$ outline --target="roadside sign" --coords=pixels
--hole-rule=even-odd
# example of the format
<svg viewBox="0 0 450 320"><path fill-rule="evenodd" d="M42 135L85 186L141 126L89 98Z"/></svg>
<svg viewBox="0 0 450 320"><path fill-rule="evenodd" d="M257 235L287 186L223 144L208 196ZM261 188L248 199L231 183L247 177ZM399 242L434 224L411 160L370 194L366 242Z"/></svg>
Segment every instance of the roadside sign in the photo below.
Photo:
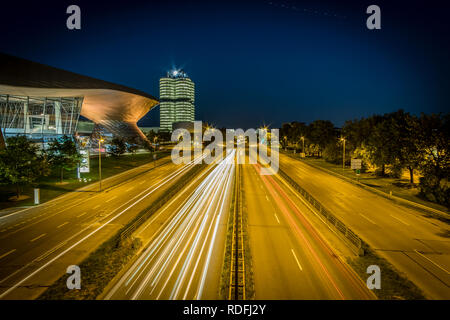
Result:
<svg viewBox="0 0 450 320"><path fill-rule="evenodd" d="M90 172L90 167L89 154L89 150L87 149L80 149L79 151L82 157L81 160L79 173L86 173Z"/></svg>
<svg viewBox="0 0 450 320"><path fill-rule="evenodd" d="M361 169L362 161L361 159L351 159L351 169L355 170L359 170Z"/></svg>

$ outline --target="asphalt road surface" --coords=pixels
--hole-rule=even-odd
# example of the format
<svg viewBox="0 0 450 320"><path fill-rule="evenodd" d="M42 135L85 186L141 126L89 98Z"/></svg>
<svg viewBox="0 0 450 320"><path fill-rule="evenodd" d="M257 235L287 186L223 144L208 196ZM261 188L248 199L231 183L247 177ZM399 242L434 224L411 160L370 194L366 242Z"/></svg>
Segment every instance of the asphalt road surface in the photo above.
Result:
<svg viewBox="0 0 450 320"><path fill-rule="evenodd" d="M226 227L232 191L235 165L233 152L216 165L211 165L177 196L151 218L136 234L147 243L147 247L117 278L103 298L108 299L218 299L226 235Z"/></svg>
<svg viewBox="0 0 450 320"><path fill-rule="evenodd" d="M333 251L311 224L305 215L309 210L293 193L287 186L274 176L260 175L260 166L252 164L243 164L243 189L248 222L250 248L253 261L255 299L373 299L374 295L370 292L361 280Z"/></svg>
<svg viewBox="0 0 450 320"><path fill-rule="evenodd" d="M448 224L430 217L423 213L397 204L389 200L325 172L285 155L280 153L280 167L301 186L317 199L322 205L333 213L381 255L389 261L412 281L422 289L428 298L437 299L450 299L450 229Z"/></svg>

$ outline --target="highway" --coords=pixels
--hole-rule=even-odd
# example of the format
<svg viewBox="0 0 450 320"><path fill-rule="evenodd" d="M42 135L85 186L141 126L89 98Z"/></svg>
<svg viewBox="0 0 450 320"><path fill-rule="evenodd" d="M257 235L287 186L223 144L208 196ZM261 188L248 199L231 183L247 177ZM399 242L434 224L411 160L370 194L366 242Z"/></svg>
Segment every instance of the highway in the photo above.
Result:
<svg viewBox="0 0 450 320"><path fill-rule="evenodd" d="M177 181L194 164L182 165L175 165L167 158L159 161L160 166L155 168L153 162L107 179L103 183L104 191L98 192L98 184L94 183L76 192L72 192L41 205L3 215L0 219L0 299L33 299L39 296L46 288L66 272L67 266L79 263L91 252L116 232L139 212L148 206L171 185Z"/></svg>
<svg viewBox="0 0 450 320"><path fill-rule="evenodd" d="M406 274L408 278L421 288L429 299L450 299L450 228L446 223L427 216L423 213L400 205L321 170L308 165L301 161L280 153L280 168L284 171L357 234L381 255L393 264L397 269Z"/></svg>
<svg viewBox="0 0 450 320"><path fill-rule="evenodd" d="M227 217L229 213L235 168L234 159L235 152L233 151L219 163L215 165L210 165L200 174L181 192L165 206L151 217L134 235L146 243L146 247L113 283L104 296L105 299L218 299L223 260L226 235Z"/></svg>
<svg viewBox="0 0 450 320"><path fill-rule="evenodd" d="M243 190L246 207L245 211L248 215L248 228L254 275L255 299L374 299L374 296L349 266L342 262L308 220L307 215L312 215L304 204L289 187L274 176L259 175L260 165L243 164Z"/></svg>

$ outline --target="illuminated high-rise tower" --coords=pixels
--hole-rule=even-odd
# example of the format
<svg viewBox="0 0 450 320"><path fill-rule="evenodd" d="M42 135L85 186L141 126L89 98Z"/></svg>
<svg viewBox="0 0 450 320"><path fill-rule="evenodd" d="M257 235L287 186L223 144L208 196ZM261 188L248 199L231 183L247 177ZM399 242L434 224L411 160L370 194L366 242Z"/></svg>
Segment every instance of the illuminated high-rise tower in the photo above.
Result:
<svg viewBox="0 0 450 320"><path fill-rule="evenodd" d="M172 132L172 124L175 122L193 122L195 117L194 97L195 95L194 83L192 81L183 70L173 70L168 72L166 76L160 79L160 130Z"/></svg>

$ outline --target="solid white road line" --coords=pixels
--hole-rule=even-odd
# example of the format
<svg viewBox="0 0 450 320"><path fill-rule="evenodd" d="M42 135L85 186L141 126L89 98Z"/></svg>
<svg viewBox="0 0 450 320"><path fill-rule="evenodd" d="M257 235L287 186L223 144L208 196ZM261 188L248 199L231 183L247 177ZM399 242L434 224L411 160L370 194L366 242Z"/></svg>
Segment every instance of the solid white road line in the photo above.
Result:
<svg viewBox="0 0 450 320"><path fill-rule="evenodd" d="M14 252L15 251L17 250L15 249L12 250L0 256L0 260L1 259Z"/></svg>
<svg viewBox="0 0 450 320"><path fill-rule="evenodd" d="M397 217L392 215L389 215L392 217L404 224L408 226L410 225Z"/></svg>
<svg viewBox="0 0 450 320"><path fill-rule="evenodd" d="M69 223L70 222L65 222L63 223L56 228L59 228Z"/></svg>
<svg viewBox="0 0 450 320"><path fill-rule="evenodd" d="M303 271L301 264L299 262L293 249L291 249L292 255L293 253L294 259L295 259L300 270Z"/></svg>
<svg viewBox="0 0 450 320"><path fill-rule="evenodd" d="M79 218L85 215L86 213L87 215L87 211L85 212L84 212L77 216L77 218Z"/></svg>
<svg viewBox="0 0 450 320"><path fill-rule="evenodd" d="M277 215L278 214L274 214L275 217L278 223L279 225L280 223L279 219Z"/></svg>
<svg viewBox="0 0 450 320"><path fill-rule="evenodd" d="M448 274L450 274L450 272L448 271L444 268L429 258L427 257L423 254L418 251L419 250L414 249L415 252L426 259L432 263L437 267L443 271Z"/></svg>
<svg viewBox="0 0 450 320"><path fill-rule="evenodd" d="M45 233L42 234L35 238L29 241L32 242L33 242L45 236L47 234Z"/></svg>
<svg viewBox="0 0 450 320"><path fill-rule="evenodd" d="M117 198L117 195L116 195L112 197L111 197L107 200L104 202L106 203L111 201Z"/></svg>
<svg viewBox="0 0 450 320"><path fill-rule="evenodd" d="M364 215L360 213L360 215L368 221L371 222L371 223L376 225L377 224L370 219Z"/></svg>

